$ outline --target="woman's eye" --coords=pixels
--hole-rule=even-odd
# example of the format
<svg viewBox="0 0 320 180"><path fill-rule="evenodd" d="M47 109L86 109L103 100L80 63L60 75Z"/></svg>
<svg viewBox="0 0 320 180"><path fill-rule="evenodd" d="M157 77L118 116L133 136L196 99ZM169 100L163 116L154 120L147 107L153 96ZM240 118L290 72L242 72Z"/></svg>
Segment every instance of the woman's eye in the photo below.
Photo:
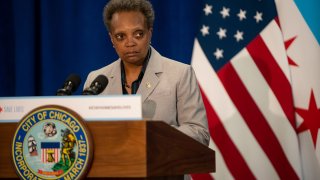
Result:
<svg viewBox="0 0 320 180"><path fill-rule="evenodd" d="M124 36L121 34L117 34L115 37L118 41L123 40Z"/></svg>
<svg viewBox="0 0 320 180"><path fill-rule="evenodd" d="M144 34L142 33L144 32L137 32L135 35L136 38L142 38Z"/></svg>

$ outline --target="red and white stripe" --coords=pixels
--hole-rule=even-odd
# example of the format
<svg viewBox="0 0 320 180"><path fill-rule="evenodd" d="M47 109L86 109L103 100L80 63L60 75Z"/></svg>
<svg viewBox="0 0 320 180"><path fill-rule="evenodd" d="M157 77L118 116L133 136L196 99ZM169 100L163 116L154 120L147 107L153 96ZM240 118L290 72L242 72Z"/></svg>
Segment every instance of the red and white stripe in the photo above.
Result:
<svg viewBox="0 0 320 180"><path fill-rule="evenodd" d="M60 149L58 148L41 148L41 161L44 163L58 163L60 159ZM48 162L48 158L49 156L47 152L49 151L47 150L52 151L53 149L54 153L53 155L54 161L55 162Z"/></svg>
<svg viewBox="0 0 320 180"><path fill-rule="evenodd" d="M272 21L263 31L260 35L253 40L247 47L234 56L230 62L216 73L212 67L197 40L195 38L192 61L192 65L196 73L197 78L202 91L203 99L206 107L210 132L212 140L211 146L216 152L216 172L206 177L210 179L294 179L301 178L301 172L298 139L294 129L295 125L290 80L290 74L286 54L280 29L276 22Z"/></svg>

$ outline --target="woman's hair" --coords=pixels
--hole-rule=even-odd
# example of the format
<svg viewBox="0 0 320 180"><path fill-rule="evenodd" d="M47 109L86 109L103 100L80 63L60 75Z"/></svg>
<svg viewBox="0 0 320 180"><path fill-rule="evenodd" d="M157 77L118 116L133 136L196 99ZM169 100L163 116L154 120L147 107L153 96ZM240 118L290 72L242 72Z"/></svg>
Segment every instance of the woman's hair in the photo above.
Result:
<svg viewBox="0 0 320 180"><path fill-rule="evenodd" d="M104 8L103 13L103 17L104 23L108 31L110 32L111 28L111 22L113 14L119 12L123 12L136 11L141 12L144 16L146 20L146 24L148 29L152 28L153 26L154 21L155 17L153 8L151 4L148 0L110 0L106 5Z"/></svg>

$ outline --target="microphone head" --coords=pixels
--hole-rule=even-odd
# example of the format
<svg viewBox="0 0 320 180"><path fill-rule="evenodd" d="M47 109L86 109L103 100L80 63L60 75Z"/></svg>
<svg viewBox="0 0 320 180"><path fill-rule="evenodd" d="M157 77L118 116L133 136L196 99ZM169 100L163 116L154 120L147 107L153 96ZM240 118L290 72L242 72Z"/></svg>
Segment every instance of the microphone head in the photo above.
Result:
<svg viewBox="0 0 320 180"><path fill-rule="evenodd" d="M101 90L105 90L103 89L108 85L108 81L107 77L103 75L101 75L97 76L97 77L91 84L91 86L93 86L97 83L99 83L101 87Z"/></svg>
<svg viewBox="0 0 320 180"><path fill-rule="evenodd" d="M70 84L72 85L71 90L71 92L75 92L81 83L81 79L79 75L75 74L70 74L66 80L64 84L64 87L68 86Z"/></svg>
<svg viewBox="0 0 320 180"><path fill-rule="evenodd" d="M62 88L57 90L57 91L56 95L61 96L66 95L70 95L74 92L76 91L79 86L81 82L81 79L79 75L75 74L70 74L67 79L66 79Z"/></svg>
<svg viewBox="0 0 320 180"><path fill-rule="evenodd" d="M102 75L98 75L100 76L97 76L91 84L89 88L84 90L82 94L85 95L95 95L99 94L105 89L108 84L108 80L106 76Z"/></svg>

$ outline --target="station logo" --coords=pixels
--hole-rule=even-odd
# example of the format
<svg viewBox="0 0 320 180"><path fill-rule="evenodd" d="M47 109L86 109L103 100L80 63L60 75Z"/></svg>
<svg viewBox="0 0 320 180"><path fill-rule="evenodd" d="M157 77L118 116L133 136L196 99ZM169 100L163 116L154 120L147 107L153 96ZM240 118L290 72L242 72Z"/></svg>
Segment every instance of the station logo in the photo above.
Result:
<svg viewBox="0 0 320 180"><path fill-rule="evenodd" d="M87 128L80 116L65 107L55 106L44 106L37 108L29 113L20 121L13 140L12 149L12 153L14 164L20 178L25 179L77 179L85 177L86 174L92 159L92 144L91 137Z"/></svg>

